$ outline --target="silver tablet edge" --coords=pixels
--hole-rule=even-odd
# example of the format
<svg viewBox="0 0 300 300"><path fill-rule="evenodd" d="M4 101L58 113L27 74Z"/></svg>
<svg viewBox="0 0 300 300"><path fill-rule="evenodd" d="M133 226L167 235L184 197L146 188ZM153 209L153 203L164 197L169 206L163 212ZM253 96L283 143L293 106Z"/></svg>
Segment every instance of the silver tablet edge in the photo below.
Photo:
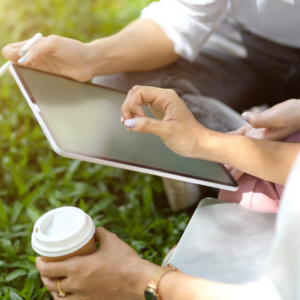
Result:
<svg viewBox="0 0 300 300"><path fill-rule="evenodd" d="M72 153L66 151L61 149L56 143L45 125L43 120L39 114L39 108L37 104L33 103L31 99L18 77L12 65L10 71L18 85L33 113L39 123L51 146L54 151L58 154L67 158L76 159L88 162L95 163L118 168L124 169L132 171L144 173L152 175L159 176L182 181L211 187L220 189L224 189L230 191L237 191L239 187L230 186L225 184L215 183L208 181L196 179L168 173L161 171L154 170L135 166L103 160L98 158L94 158Z"/></svg>
<svg viewBox="0 0 300 300"><path fill-rule="evenodd" d="M188 178L183 176L166 173L162 171L153 170L146 168L138 167L125 164L108 161L97 158L93 158L82 155L67 152L59 148L54 142L52 143L50 142L53 149L56 153L62 156L69 158L76 159L88 162L95 163L108 166L124 169L137 172L163 177L188 182L201 185L209 186L214 188L225 189L229 191L237 191L239 187L232 187L228 185L224 185L207 181L195 179L188 177Z"/></svg>

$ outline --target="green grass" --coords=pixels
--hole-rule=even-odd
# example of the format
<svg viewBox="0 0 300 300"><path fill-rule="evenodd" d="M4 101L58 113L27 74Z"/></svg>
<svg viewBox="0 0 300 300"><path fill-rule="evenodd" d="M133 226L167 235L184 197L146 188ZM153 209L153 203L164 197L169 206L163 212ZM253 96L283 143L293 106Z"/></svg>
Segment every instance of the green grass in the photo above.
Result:
<svg viewBox="0 0 300 300"><path fill-rule="evenodd" d="M51 149L46 139L13 79L6 75L0 79L0 229L0 299L52 299L44 286L41 284L40 277L35 267L35 255L30 244L31 233L34 222L44 213L54 208L66 205L78 206L91 215L97 226L103 226L115 233L137 250L142 257L159 264L171 246L176 244L189 219L186 213L175 214L170 212L167 206L160 178L143 174L66 159L55 154ZM0 0L0 26L1 30L0 47L8 43L30 38L37 32L41 32L45 35L56 34L87 41L112 34L139 16L140 9L152 1L146 0L71 0L34 0L30 1L8 0ZM5 61L1 57L0 64Z"/></svg>

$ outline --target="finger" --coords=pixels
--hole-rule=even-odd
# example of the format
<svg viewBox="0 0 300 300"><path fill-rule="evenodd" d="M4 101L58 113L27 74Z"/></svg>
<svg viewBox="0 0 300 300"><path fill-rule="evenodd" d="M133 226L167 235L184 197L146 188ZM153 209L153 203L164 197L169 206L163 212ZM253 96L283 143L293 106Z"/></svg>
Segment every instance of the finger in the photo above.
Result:
<svg viewBox="0 0 300 300"><path fill-rule="evenodd" d="M95 234L95 238L96 242L98 242L102 244L102 245L105 244L105 241L109 236L110 235L112 234L104 228L102 227L98 227L97 229L96 227Z"/></svg>
<svg viewBox="0 0 300 300"><path fill-rule="evenodd" d="M134 117L134 115L141 117L145 117L145 112L141 106L146 104L145 103L142 96L140 93L135 91L139 91L139 87L133 87L129 92L121 108L121 112L124 119L129 119Z"/></svg>
<svg viewBox="0 0 300 300"><path fill-rule="evenodd" d="M227 132L226 134L235 135L245 135L247 127L248 126L250 125L246 124L234 131Z"/></svg>
<svg viewBox="0 0 300 300"><path fill-rule="evenodd" d="M57 294L58 290L58 280L46 278L46 277L41 276L41 279L44 285L45 287L46 285L47 290L52 293L56 292Z"/></svg>
<svg viewBox="0 0 300 300"><path fill-rule="evenodd" d="M76 296L73 294L66 294L66 296L65 297L61 297L57 294L59 293L51 293L53 297L54 300L60 300L64 299L69 300L82 300L81 295L77 296Z"/></svg>
<svg viewBox="0 0 300 300"><path fill-rule="evenodd" d="M69 272L69 268L71 263L69 261L73 259L71 259L58 262L46 262L40 257L39 256L36 260L36 266L38 270L43 277L52 278L67 277Z"/></svg>
<svg viewBox="0 0 300 300"><path fill-rule="evenodd" d="M34 45L28 50L27 54L17 61L20 63L25 64L23 65L28 65L32 63L39 58L50 53L54 53L59 47L60 40L58 36L51 35L49 37L41 39L38 43Z"/></svg>
<svg viewBox="0 0 300 300"><path fill-rule="evenodd" d="M129 102L130 96L132 91L130 90L127 95L126 98L121 107L121 123L123 124L125 119L129 119L134 118L134 116L129 109L128 104L129 106Z"/></svg>
<svg viewBox="0 0 300 300"><path fill-rule="evenodd" d="M139 86L137 85L132 88L130 97L133 99L136 99L134 100L139 101L140 105L147 106L148 106L148 104L156 100L159 94L165 93L166 89L164 89L148 86Z"/></svg>
<svg viewBox="0 0 300 300"><path fill-rule="evenodd" d="M264 130L262 134L263 138L264 139L266 140L279 141L285 138L292 133L288 129L290 128L271 128L267 128L265 129Z"/></svg>
<svg viewBox="0 0 300 300"><path fill-rule="evenodd" d="M235 135L240 135L245 136L247 131L247 128L250 127L252 127L248 124L245 125L235 131Z"/></svg>
<svg viewBox="0 0 300 300"><path fill-rule="evenodd" d="M272 112L273 111L268 110L260 114L256 114L251 112L246 112L242 114L242 118L254 128L278 128L282 127L282 125L280 121Z"/></svg>
<svg viewBox="0 0 300 300"><path fill-rule="evenodd" d="M144 99L145 87L139 86L134 86L130 92L128 96L127 103L127 109L129 109L132 114L141 117L145 117L145 113L142 107L140 106L144 106L148 105L148 102L144 101Z"/></svg>
<svg viewBox="0 0 300 300"><path fill-rule="evenodd" d="M19 53L21 49L27 42L28 41L24 41L22 42L6 45L7 46L3 47L2 52L3 56L7 59L14 62L18 61L18 60L20 57Z"/></svg>
<svg viewBox="0 0 300 300"><path fill-rule="evenodd" d="M231 174L234 178L236 181L240 179L244 173L244 172L237 169L233 168L231 172Z"/></svg>
<svg viewBox="0 0 300 300"><path fill-rule="evenodd" d="M68 278L56 278L52 279L48 278L42 276L41 278L44 285L47 287L48 291L57 293L59 292L58 285L59 281L60 283L60 287L62 291L66 293L71 293L75 291L71 288L71 280Z"/></svg>
<svg viewBox="0 0 300 300"><path fill-rule="evenodd" d="M134 131L138 132L155 134L156 135L160 137L162 137L163 132L164 134L164 129L165 125L167 122L160 121L152 118L145 117L143 118L139 118L129 119L124 121L124 126L128 128L130 131Z"/></svg>
<svg viewBox="0 0 300 300"><path fill-rule="evenodd" d="M158 109L164 112L171 101L177 98L179 99L178 95L172 90L169 90L152 87L140 86L134 86L122 106L122 115L125 120L131 118L130 115L136 115L140 117L145 117L145 113L141 106L145 106L151 104L151 109Z"/></svg>
<svg viewBox="0 0 300 300"><path fill-rule="evenodd" d="M231 172L233 169L234 168L228 165L224 165L229 172Z"/></svg>
<svg viewBox="0 0 300 300"><path fill-rule="evenodd" d="M67 299L73 299L72 295L74 295L78 293L77 285L69 278L71 277L65 278L61 278L51 279L43 277L41 277L43 284L44 284L50 293L59 295L58 283L60 282L60 287L61 291L66 293L66 297L70 297Z"/></svg>
<svg viewBox="0 0 300 300"><path fill-rule="evenodd" d="M232 135L236 135L236 130L234 131L226 132L226 134Z"/></svg>
<svg viewBox="0 0 300 300"><path fill-rule="evenodd" d="M54 300L60 300L60 296L59 298L58 293L51 293L53 297Z"/></svg>

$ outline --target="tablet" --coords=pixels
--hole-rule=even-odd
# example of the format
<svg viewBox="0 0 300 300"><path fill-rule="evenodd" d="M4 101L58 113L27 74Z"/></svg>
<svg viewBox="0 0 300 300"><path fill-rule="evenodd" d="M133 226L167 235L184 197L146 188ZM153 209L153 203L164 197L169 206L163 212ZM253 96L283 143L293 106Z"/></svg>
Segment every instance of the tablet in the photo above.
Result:
<svg viewBox="0 0 300 300"><path fill-rule="evenodd" d="M127 132L126 128L120 123L121 111L121 106L126 97L125 93L89 83L83 83L59 76L14 64L11 68L11 72L15 79L54 151L60 155L73 159L91 162L169 178L233 191L238 190L238 184L222 164L196 159L182 157L172 152L162 141L159 137L149 134L134 132ZM147 115L153 117L146 106L145 111Z"/></svg>

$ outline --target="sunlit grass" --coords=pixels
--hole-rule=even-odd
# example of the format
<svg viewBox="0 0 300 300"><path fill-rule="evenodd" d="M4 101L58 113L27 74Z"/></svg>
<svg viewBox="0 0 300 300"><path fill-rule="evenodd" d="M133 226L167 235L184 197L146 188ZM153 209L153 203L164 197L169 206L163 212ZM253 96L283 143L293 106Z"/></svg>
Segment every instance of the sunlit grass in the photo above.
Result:
<svg viewBox="0 0 300 300"><path fill-rule="evenodd" d="M160 178L113 168L66 159L55 154L51 149L46 139L13 79L6 75L0 79L0 240L0 299L25 299L30 300L51 298L41 283L40 277L35 268L35 255L30 244L32 226L39 216L51 209L65 205L78 206L91 215L97 226L104 226L117 234L137 250L141 256L159 264L170 247L177 243L180 236L188 221L188 217L186 213L174 214L168 210ZM73 0L34 0L30 1L0 0L0 47L8 43L30 38L37 32L41 32L45 35L56 34L87 41L114 33L139 16L140 9L152 1L146 0L102 0L97 1L87 0L83 1Z"/></svg>

